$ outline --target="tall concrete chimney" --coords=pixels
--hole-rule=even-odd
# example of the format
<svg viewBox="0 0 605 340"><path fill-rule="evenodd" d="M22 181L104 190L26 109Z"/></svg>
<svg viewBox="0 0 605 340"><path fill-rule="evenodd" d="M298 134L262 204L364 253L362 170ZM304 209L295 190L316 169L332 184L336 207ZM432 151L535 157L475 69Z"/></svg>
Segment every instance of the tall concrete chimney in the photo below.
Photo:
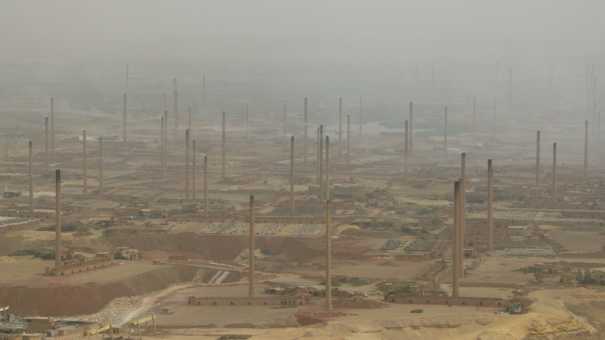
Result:
<svg viewBox="0 0 605 340"><path fill-rule="evenodd" d="M44 149L45 167L45 171L48 172L50 167L49 162L50 164L49 144L50 140L48 139L50 138L49 133L49 117L45 117L44 120L44 139L45 137L44 145Z"/></svg>
<svg viewBox="0 0 605 340"><path fill-rule="evenodd" d="M409 137L408 135L409 141L409 152L413 152L414 142L413 144L414 132L414 105L412 101L410 101L409 104Z"/></svg>
<svg viewBox="0 0 605 340"><path fill-rule="evenodd" d="M83 192L86 193L88 192L88 178L87 174L88 172L87 151L87 134L86 130L82 130L82 140L83 154L82 165L83 187Z"/></svg>
<svg viewBox="0 0 605 340"><path fill-rule="evenodd" d="M249 106L247 102L245 105L245 138L247 142L249 139Z"/></svg>
<svg viewBox="0 0 605 340"><path fill-rule="evenodd" d="M460 250L460 210L459 206L460 202L460 181L455 181L454 186L454 211L452 241L452 297L459 297L459 266L460 262L459 258L460 254L459 248Z"/></svg>
<svg viewBox="0 0 605 340"><path fill-rule="evenodd" d="M362 96L360 96L359 101L359 132L360 142L362 142L361 137L362 139L363 133L363 126L364 122L363 115L363 105Z"/></svg>
<svg viewBox="0 0 605 340"><path fill-rule="evenodd" d="M165 127L165 120L164 116L161 117L160 144L160 167L161 169L162 179L164 179L166 175L165 160L165 137L164 133Z"/></svg>
<svg viewBox="0 0 605 340"><path fill-rule="evenodd" d="M162 174L163 178L166 178L167 173L168 159L168 150L169 146L168 141L168 126L169 122L168 117L168 112L166 109L164 112L164 117L163 122L164 120L163 131L163 141L164 146L163 151L163 159L164 163L163 165Z"/></svg>
<svg viewBox="0 0 605 340"><path fill-rule="evenodd" d="M446 158L447 160L448 152L448 106L444 106L444 150Z"/></svg>
<svg viewBox="0 0 605 340"><path fill-rule="evenodd" d="M588 175L588 126L589 124L587 119L585 122L585 127L584 146L584 177L587 177Z"/></svg>
<svg viewBox="0 0 605 340"><path fill-rule="evenodd" d="M99 137L98 142L99 140L99 151L98 168L98 172L99 192L102 192L104 188L104 156L103 137Z"/></svg>
<svg viewBox="0 0 605 340"><path fill-rule="evenodd" d="M283 134L287 134L288 115L287 104L284 104L283 107L283 125L282 130Z"/></svg>
<svg viewBox="0 0 605 340"><path fill-rule="evenodd" d="M290 172L289 176L290 192L290 216L294 216L295 209L294 190L294 151L295 137L291 135L290 140Z"/></svg>
<svg viewBox="0 0 605 340"><path fill-rule="evenodd" d="M351 139L350 122L350 115L349 113L346 117L346 153L347 157L346 162L347 160L347 164L350 168L350 144Z"/></svg>
<svg viewBox="0 0 605 340"><path fill-rule="evenodd" d="M191 130L192 126L192 107L190 106L188 106L188 129Z"/></svg>
<svg viewBox="0 0 605 340"><path fill-rule="evenodd" d="M466 154L464 151L461 155L461 160L460 187L459 216L460 243L459 252L460 252L459 261L460 261L458 269L459 269L459 277L462 278L464 277L464 258L465 236L465 199L466 177Z"/></svg>
<svg viewBox="0 0 605 340"><path fill-rule="evenodd" d="M32 162L33 160L33 145L31 140L29 140L28 145L28 172L29 194L29 203L30 217L32 217L33 219L34 213L34 203L33 180L33 166Z"/></svg>
<svg viewBox="0 0 605 340"><path fill-rule="evenodd" d="M330 200L325 200L325 225L326 229L325 233L326 241L326 306L328 311L332 311L332 252L331 235L331 231Z"/></svg>
<svg viewBox="0 0 605 340"><path fill-rule="evenodd" d="M409 124L408 120L405 120L404 125L404 141L403 160L404 176L407 176L408 172L409 146Z"/></svg>
<svg viewBox="0 0 605 340"><path fill-rule="evenodd" d="M197 148L196 142L195 138L192 142L192 162L191 173L192 181L191 188L192 196L193 200L197 200L197 168L197 158L196 160ZM197 207L197 202L196 205Z"/></svg>
<svg viewBox="0 0 605 340"><path fill-rule="evenodd" d="M226 176L226 123L226 116L225 112L222 112L222 125L221 146L221 176L222 180L225 180Z"/></svg>
<svg viewBox="0 0 605 340"><path fill-rule="evenodd" d="M338 155L342 157L342 144L343 146L342 139L343 128L342 119L342 97L338 97Z"/></svg>
<svg viewBox="0 0 605 340"><path fill-rule="evenodd" d="M540 148L541 142L540 144L541 136L541 131L537 129L536 136L536 157L535 176L536 186L538 186L540 181Z"/></svg>
<svg viewBox="0 0 605 340"><path fill-rule="evenodd" d="M177 79L173 77L173 111L175 122L174 120L175 124L174 126L177 130L180 126L180 114L178 111L178 96Z"/></svg>
<svg viewBox="0 0 605 340"><path fill-rule="evenodd" d="M494 250L494 232L493 209L493 174L492 159L488 159L488 187L487 191L488 199L488 210L487 214L488 220L488 248L490 252Z"/></svg>
<svg viewBox="0 0 605 340"><path fill-rule="evenodd" d="M56 148L56 143L55 139L56 137L55 128L55 124L54 103L54 97L50 97L50 116L51 144L51 151L53 156L53 160L55 158Z"/></svg>
<svg viewBox="0 0 605 340"><path fill-rule="evenodd" d="M123 94L123 120L122 122L123 142L127 142L128 132L127 134L128 124L127 110L128 102L127 94L125 91Z"/></svg>
<svg viewBox="0 0 605 340"><path fill-rule="evenodd" d="M553 155L552 176L552 193L553 199L556 199L557 189L557 175L556 171L557 159L557 142L553 143Z"/></svg>
<svg viewBox="0 0 605 340"><path fill-rule="evenodd" d="M476 131L477 127L477 110L476 112L477 101L476 96L473 96L472 111L472 126L474 131Z"/></svg>
<svg viewBox="0 0 605 340"><path fill-rule="evenodd" d="M55 208L56 220L56 231L55 254L55 267L60 267L62 264L62 243L61 239L62 229L62 219L61 215L62 211L62 189L61 170L57 168L56 173L56 187L55 198L56 204Z"/></svg>
<svg viewBox="0 0 605 340"><path fill-rule="evenodd" d="M304 123L304 127L303 148L303 163L305 167L307 163L307 149L308 129L308 97L304 97L304 117L303 115Z"/></svg>
<svg viewBox="0 0 605 340"><path fill-rule="evenodd" d="M254 283L255 261L255 232L254 199L254 195L250 195L249 218L249 296L250 298L254 297Z"/></svg>
<svg viewBox="0 0 605 340"><path fill-rule="evenodd" d="M190 199L190 168L189 164L190 160L190 131L188 128L185 132L185 164L184 168L185 172L185 197L186 199Z"/></svg>
<svg viewBox="0 0 605 340"><path fill-rule="evenodd" d="M325 195L324 193L325 197L326 200L330 200L331 193L330 192L330 141L329 136L325 136L325 171L324 169L325 175L324 189Z"/></svg>
<svg viewBox="0 0 605 340"><path fill-rule="evenodd" d="M206 218L208 219L209 215L209 211L208 192L208 164L207 155L204 155L203 166L203 171L204 181L203 188L204 210Z"/></svg>
<svg viewBox="0 0 605 340"><path fill-rule="evenodd" d="M319 137L318 166L319 171L318 176L318 181L320 193L319 195L321 201L324 197L324 189L323 176L324 170L323 153L324 149L323 136L324 135L323 130L323 125L319 125Z"/></svg>

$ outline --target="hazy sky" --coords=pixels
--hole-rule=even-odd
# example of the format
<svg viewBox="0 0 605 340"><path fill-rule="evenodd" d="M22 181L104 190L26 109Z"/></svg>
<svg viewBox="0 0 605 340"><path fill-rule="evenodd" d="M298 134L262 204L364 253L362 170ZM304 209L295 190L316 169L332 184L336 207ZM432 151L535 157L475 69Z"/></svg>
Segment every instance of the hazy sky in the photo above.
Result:
<svg viewBox="0 0 605 340"><path fill-rule="evenodd" d="M18 56L40 57L66 51L71 55L101 50L111 45L125 42L133 49L143 46L151 51L162 50L163 46L174 46L169 40L177 40L186 45L209 43L208 47L229 51L236 48L237 43L228 39L246 39L246 45L268 54L274 49L293 44L312 50L322 46L320 53L331 55L342 53L357 53L370 54L368 48L378 49L378 53L406 53L420 56L428 52L440 55L460 55L461 51L454 48L458 43L465 47L464 53L498 53L505 56L520 48L530 55L542 55L545 49L565 55L581 54L588 55L601 52L605 21L601 19L605 8L605 1L565 0L311 0L299 1L277 0L1 0L0 5L0 38L3 43L3 58ZM214 38L225 39L224 45L218 44ZM177 51L161 51L176 56ZM128 47L122 53L129 54Z"/></svg>
<svg viewBox="0 0 605 340"><path fill-rule="evenodd" d="M217 107L225 107L227 102L240 102L255 99L269 107L276 106L274 100L299 100L303 95L326 96L331 106L335 96L383 95L382 103L401 102L430 91L432 101L468 101L468 95L480 96L484 105L492 105L494 98L505 96L509 68L514 69L515 95L519 102L558 99L564 94L579 102L585 99L585 65L597 64L596 75L605 56L604 29L605 0L209 0L0 0L0 65L12 65L0 69L0 83L8 81L12 84L25 74L22 87L41 95L55 94L87 102L99 97L117 98L124 89L124 64L131 64L135 90L154 98L170 89L172 76L181 79L182 87L195 97L201 72L207 72ZM77 93L59 89L58 83L78 89ZM438 84L428 88L432 71ZM45 83L54 82L46 88L38 88Z"/></svg>

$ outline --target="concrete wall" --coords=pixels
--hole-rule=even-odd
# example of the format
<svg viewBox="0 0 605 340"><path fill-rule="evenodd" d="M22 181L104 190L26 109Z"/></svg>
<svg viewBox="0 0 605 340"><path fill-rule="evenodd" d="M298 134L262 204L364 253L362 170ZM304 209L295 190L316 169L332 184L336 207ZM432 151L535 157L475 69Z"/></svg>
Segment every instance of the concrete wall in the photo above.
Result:
<svg viewBox="0 0 605 340"><path fill-rule="evenodd" d="M107 267L112 265L114 261L102 259L104 260L93 260L89 261L79 264L70 264L66 265L56 268L51 268L48 273L49 275L60 276L69 275L77 273L90 271Z"/></svg>
<svg viewBox="0 0 605 340"><path fill-rule="evenodd" d="M487 298L465 297L461 297L455 298L447 296L389 296L384 300L387 302L405 304L432 304L453 306L451 305L462 306L491 307L501 308L506 307L508 303L506 300L497 298Z"/></svg>
<svg viewBox="0 0 605 340"><path fill-rule="evenodd" d="M281 296L259 297L250 298L246 297L235 297L231 298L225 297L218 297L214 298L210 297L196 297L190 296L188 299L188 305L211 306L241 306L266 305L293 306L304 305L309 302L307 297L301 296Z"/></svg>

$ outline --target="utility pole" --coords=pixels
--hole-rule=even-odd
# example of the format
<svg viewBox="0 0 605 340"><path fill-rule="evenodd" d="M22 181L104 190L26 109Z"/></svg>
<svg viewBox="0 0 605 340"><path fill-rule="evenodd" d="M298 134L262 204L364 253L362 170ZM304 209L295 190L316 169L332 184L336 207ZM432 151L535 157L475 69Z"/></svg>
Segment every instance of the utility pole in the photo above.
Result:
<svg viewBox="0 0 605 340"><path fill-rule="evenodd" d="M557 142L553 143L553 155L552 176L552 192L553 200L557 199L556 198L557 190L557 175L556 171L557 157Z"/></svg>
<svg viewBox="0 0 605 340"><path fill-rule="evenodd" d="M346 117L346 154L347 160L346 158L348 168L349 168L350 171L350 140L351 136L350 125L350 116L349 113Z"/></svg>
<svg viewBox="0 0 605 340"><path fill-rule="evenodd" d="M174 126L176 130L180 127L180 115L178 111L178 96L177 79L173 77L173 112L175 120L175 124Z"/></svg>

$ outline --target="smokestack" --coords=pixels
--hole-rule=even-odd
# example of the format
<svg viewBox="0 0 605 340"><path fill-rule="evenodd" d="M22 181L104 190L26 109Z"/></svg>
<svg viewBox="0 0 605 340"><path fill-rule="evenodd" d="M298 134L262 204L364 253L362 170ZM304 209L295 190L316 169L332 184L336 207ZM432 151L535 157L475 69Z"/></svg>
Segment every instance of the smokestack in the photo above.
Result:
<svg viewBox="0 0 605 340"><path fill-rule="evenodd" d="M445 106L444 109L444 150L446 158L447 160L448 152L448 106Z"/></svg>
<svg viewBox="0 0 605 340"><path fill-rule="evenodd" d="M188 128L185 132L185 186L185 198L188 199L190 198L190 185L189 170L190 139L190 131Z"/></svg>
<svg viewBox="0 0 605 340"><path fill-rule="evenodd" d="M459 206L460 202L460 181L455 181L454 186L454 218L452 238L452 276L453 274L452 283L452 297L459 297L459 266L460 262L459 258L460 254L459 247L460 249L460 215L459 217L460 210Z"/></svg>
<svg viewBox="0 0 605 340"><path fill-rule="evenodd" d="M177 79L173 77L173 111L175 122L175 129L178 129L180 126L180 115L178 111L178 96Z"/></svg>
<svg viewBox="0 0 605 340"><path fill-rule="evenodd" d="M409 132L408 136L409 140L409 152L413 152L414 142L413 144L414 130L414 105L412 101L410 101L409 104Z"/></svg>
<svg viewBox="0 0 605 340"><path fill-rule="evenodd" d="M122 121L123 129L123 142L127 142L127 128L128 124L127 109L127 94L125 91L123 94L123 123Z"/></svg>
<svg viewBox="0 0 605 340"><path fill-rule="evenodd" d="M349 113L346 117L346 129L347 127L346 134L346 153L347 157L346 162L347 160L347 164L350 168L350 141L351 137L350 124L350 115Z"/></svg>
<svg viewBox="0 0 605 340"><path fill-rule="evenodd" d="M326 200L325 205L325 213L326 235L325 233L326 241L326 306L328 311L332 311L332 255L331 234L331 230L330 226L331 222L330 211L330 200Z"/></svg>
<svg viewBox="0 0 605 340"><path fill-rule="evenodd" d="M167 174L168 151L168 146L169 148L168 141L168 111L166 110L164 111L163 128L162 134L163 136L163 146L164 144L163 151L163 165L162 174L163 178L165 178Z"/></svg>
<svg viewBox="0 0 605 340"><path fill-rule="evenodd" d="M207 220L209 216L208 187L208 164L207 155L204 155L203 166L203 182L204 180L203 188L204 210L206 218Z"/></svg>
<svg viewBox="0 0 605 340"><path fill-rule="evenodd" d="M61 203L62 199L62 189L61 170L57 168L56 173L56 195L55 199L56 203L55 211L56 215L56 232L55 255L55 267L57 268L62 265L61 257L62 259L62 246L61 242L62 224L62 220L61 213L62 207Z"/></svg>
<svg viewBox="0 0 605 340"><path fill-rule="evenodd" d="M584 177L586 178L588 175L588 124L589 124L587 119L585 122L584 151Z"/></svg>
<svg viewBox="0 0 605 340"><path fill-rule="evenodd" d="M342 134L343 130L342 123L342 97L338 97L338 152L339 156L342 156L342 144L343 146L342 139Z"/></svg>
<svg viewBox="0 0 605 340"><path fill-rule="evenodd" d="M87 134L86 130L82 130L82 138L83 156L82 165L83 187L83 192L86 193L88 192L88 181L87 174L88 170L87 163Z"/></svg>
<svg viewBox="0 0 605 340"><path fill-rule="evenodd" d="M557 155L557 142L553 143L553 155L552 176L552 193L553 199L556 199L557 189L557 175L556 171Z"/></svg>
<svg viewBox="0 0 605 340"><path fill-rule="evenodd" d="M191 130L192 126L192 107L190 106L188 106L188 129Z"/></svg>
<svg viewBox="0 0 605 340"><path fill-rule="evenodd" d="M254 209L254 195L250 195L249 218L249 296L250 298L254 297L254 283L255 261L255 232Z"/></svg>
<svg viewBox="0 0 605 340"><path fill-rule="evenodd" d="M104 187L104 158L103 137L99 137L99 151L98 170L99 174L98 172L99 179L98 177L99 187L99 192L102 192Z"/></svg>
<svg viewBox="0 0 605 340"><path fill-rule="evenodd" d="M283 134L287 134L287 119L288 117L287 104L284 104L283 107Z"/></svg>
<svg viewBox="0 0 605 340"><path fill-rule="evenodd" d="M319 186L320 194L319 196L322 201L324 197L324 192L323 173L324 173L323 154L324 147L323 140L323 125L319 125L319 141L318 162L319 160L318 167L319 171L318 178L318 182Z"/></svg>
<svg viewBox="0 0 605 340"><path fill-rule="evenodd" d="M459 260L460 261L458 269L459 269L459 277L462 278L464 277L464 258L465 236L465 198L466 176L466 154L464 151L461 155L461 174L460 183L459 218L459 233L460 237L459 250L460 253Z"/></svg>
<svg viewBox="0 0 605 340"><path fill-rule="evenodd" d="M290 190L290 216L294 216L295 207L294 192L294 149L295 137L291 135L290 140L290 174L289 178Z"/></svg>
<svg viewBox="0 0 605 340"><path fill-rule="evenodd" d="M164 179L166 174L165 169L165 140L164 135L165 121L164 116L161 117L160 144L160 165L162 177L162 179Z"/></svg>
<svg viewBox="0 0 605 340"><path fill-rule="evenodd" d="M49 145L49 137L50 139L49 132L49 117L45 117L44 120L44 134L45 140L44 149L45 167L45 171L48 172L50 167L49 162L50 164Z"/></svg>
<svg viewBox="0 0 605 340"><path fill-rule="evenodd" d="M221 146L221 176L222 180L225 180L226 174L226 163L225 165L226 159L226 116L225 112L222 112L222 125Z"/></svg>
<svg viewBox="0 0 605 340"><path fill-rule="evenodd" d="M304 127L303 148L303 163L306 167L307 161L307 149L308 129L308 97L304 97Z"/></svg>
<svg viewBox="0 0 605 340"><path fill-rule="evenodd" d="M54 97L50 97L50 116L51 142L51 148L52 154L54 159L56 151L55 136L56 138L55 131L55 124L54 103Z"/></svg>
<svg viewBox="0 0 605 340"><path fill-rule="evenodd" d="M535 174L536 186L540 185L539 184L540 178L540 148L541 142L540 144L541 135L541 131L537 129L536 136L536 161Z"/></svg>
<svg viewBox="0 0 605 340"><path fill-rule="evenodd" d="M325 136L325 181L324 185L325 197L326 200L330 200L330 156L329 152L330 148L330 141L329 136Z"/></svg>
<svg viewBox="0 0 605 340"><path fill-rule="evenodd" d="M362 142L361 139L363 135L363 122L364 124L363 115L363 105L362 98L360 95L359 102L359 132L360 142Z"/></svg>
<svg viewBox="0 0 605 340"><path fill-rule="evenodd" d="M249 138L249 106L247 102L245 105L245 138L247 142Z"/></svg>
<svg viewBox="0 0 605 340"><path fill-rule="evenodd" d="M192 179L192 189L191 189L193 201L197 199L197 182L196 184L197 176L197 165L196 156L197 150L196 141L195 138L192 142L192 165L191 169ZM197 204L196 202L196 206L197 208Z"/></svg>
<svg viewBox="0 0 605 340"><path fill-rule="evenodd" d="M473 102L472 115L473 113L472 122L472 126L474 131L476 131L477 127L477 120L476 103L476 96L473 96Z"/></svg>
<svg viewBox="0 0 605 340"><path fill-rule="evenodd" d="M493 209L493 174L492 159L488 159L488 193L487 191L488 198L488 210L487 214L488 220L488 248L490 252L494 250L494 232Z"/></svg>
<svg viewBox="0 0 605 340"><path fill-rule="evenodd" d="M404 176L407 176L408 172L408 166L409 146L409 124L408 120L405 120L404 125L404 143L403 160Z"/></svg>
<svg viewBox="0 0 605 340"><path fill-rule="evenodd" d="M29 193L29 203L30 217L32 217L33 219L34 213L34 204L33 181L33 168L32 164L33 156L33 145L31 140L29 140L28 145L28 171Z"/></svg>

